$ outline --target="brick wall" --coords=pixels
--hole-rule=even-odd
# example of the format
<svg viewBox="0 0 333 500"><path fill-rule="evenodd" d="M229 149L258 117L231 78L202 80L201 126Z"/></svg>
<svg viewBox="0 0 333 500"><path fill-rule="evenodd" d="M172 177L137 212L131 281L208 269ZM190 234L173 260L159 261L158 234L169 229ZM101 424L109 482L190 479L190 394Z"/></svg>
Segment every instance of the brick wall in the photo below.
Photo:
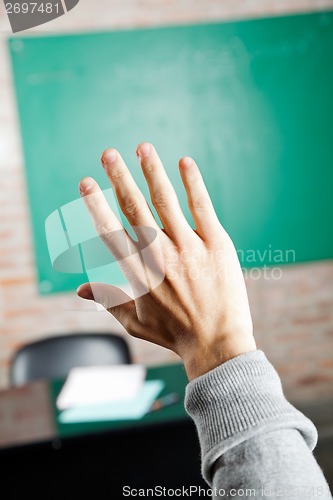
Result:
<svg viewBox="0 0 333 500"><path fill-rule="evenodd" d="M0 180L0 388L8 385L8 371L9 361L15 349L24 343L40 337L61 332L99 330L112 330L124 334L120 326L106 313L96 313L95 307L77 299L74 293L45 297L38 296L35 279L35 271L21 148L8 56L6 49L6 37L10 32L2 1L0 7ZM285 267L280 280L247 278L247 283L258 345L263 348L278 370L282 377L287 395L295 400L330 399L333 395L333 263L322 262ZM65 16L29 32L60 32L97 30L101 28L152 26L261 16L333 8L333 0L265 0L159 0L81 0L79 6ZM129 339L135 360L149 364L172 362L178 359L171 352L136 339Z"/></svg>

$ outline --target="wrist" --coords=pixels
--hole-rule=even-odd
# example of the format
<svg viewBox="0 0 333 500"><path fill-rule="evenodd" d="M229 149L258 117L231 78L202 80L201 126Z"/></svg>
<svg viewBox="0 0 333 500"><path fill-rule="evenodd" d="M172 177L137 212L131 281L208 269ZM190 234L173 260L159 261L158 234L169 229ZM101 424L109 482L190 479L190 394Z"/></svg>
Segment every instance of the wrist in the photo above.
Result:
<svg viewBox="0 0 333 500"><path fill-rule="evenodd" d="M185 368L189 381L191 381L200 376L210 371L231 359L243 354L257 350L257 348L254 337L252 335L250 338L237 341L234 338L232 342L226 342L216 341L213 346L205 345L198 349L188 351L186 355L182 356Z"/></svg>

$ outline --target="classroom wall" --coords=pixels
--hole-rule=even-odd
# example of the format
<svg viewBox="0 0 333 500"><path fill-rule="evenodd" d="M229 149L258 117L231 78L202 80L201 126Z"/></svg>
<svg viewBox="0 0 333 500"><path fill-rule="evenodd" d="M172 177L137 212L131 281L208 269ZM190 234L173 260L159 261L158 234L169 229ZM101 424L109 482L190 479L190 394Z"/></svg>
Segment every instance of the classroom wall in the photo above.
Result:
<svg viewBox="0 0 333 500"><path fill-rule="evenodd" d="M0 183L0 388L8 385L8 369L11 356L20 345L43 336L72 331L114 331L124 334L120 326L106 313L97 312L93 304L88 304L76 298L75 293L46 297L38 297L36 288L33 245L31 234L20 139L5 35L10 32L2 1L0 11ZM256 272L246 278L258 347L263 348L281 375L287 395L294 400L305 400L328 399L333 397L333 262L320 262L284 267L280 280ZM84 31L113 28L167 25L245 18L333 8L333 0L262 1L258 0L174 0L101 0L81 0L79 6L65 16L33 31L37 32L59 32ZM127 336L136 361L151 364L177 361L177 357L166 350Z"/></svg>

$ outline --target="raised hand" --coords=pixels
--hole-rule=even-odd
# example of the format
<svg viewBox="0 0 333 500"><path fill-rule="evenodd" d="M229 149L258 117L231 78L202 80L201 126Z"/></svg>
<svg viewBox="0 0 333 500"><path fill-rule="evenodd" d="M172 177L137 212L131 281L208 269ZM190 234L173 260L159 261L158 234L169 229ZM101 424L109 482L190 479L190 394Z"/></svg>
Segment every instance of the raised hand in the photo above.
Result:
<svg viewBox="0 0 333 500"><path fill-rule="evenodd" d="M199 376L237 355L256 349L248 300L243 276L235 248L230 238L219 222L198 167L192 158L186 157L179 160L179 170L187 195L188 202L196 230L190 227L183 214L173 187L153 146L148 143L141 143L137 149L137 156L149 188L151 200L164 228L159 227L146 201L119 153L114 149L107 149L102 156L102 163L119 202L121 209L136 233L141 245L147 233L144 228L151 228L156 236L154 243L150 245L151 279L147 281L140 264L138 252L128 250L134 243L108 205L98 184L90 177L81 180L79 188L98 233L111 252L122 265L123 271L132 287L133 299L120 290L108 285L87 283L80 286L77 293L80 297L101 303L124 327L130 335L161 345L176 352L183 360L189 379Z"/></svg>

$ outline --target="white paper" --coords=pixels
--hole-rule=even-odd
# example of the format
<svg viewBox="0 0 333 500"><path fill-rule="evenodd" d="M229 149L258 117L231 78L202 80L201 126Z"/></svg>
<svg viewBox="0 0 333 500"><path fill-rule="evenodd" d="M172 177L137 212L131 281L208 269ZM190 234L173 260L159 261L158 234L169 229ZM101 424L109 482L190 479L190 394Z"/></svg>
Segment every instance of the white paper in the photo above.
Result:
<svg viewBox="0 0 333 500"><path fill-rule="evenodd" d="M160 380L155 380L151 381L146 381L138 393L133 399L126 401L121 401L92 405L82 406L68 409L61 412L58 418L61 423L68 423L93 422L119 420L130 420L141 419L151 407L156 398L164 387L164 382Z"/></svg>
<svg viewBox="0 0 333 500"><path fill-rule="evenodd" d="M76 368L71 370L61 391L57 399L57 407L61 410L72 407L104 403L108 403L116 401L127 401L132 399L137 395L141 388L145 377L146 370L144 366L133 364L127 365L101 366L84 367Z"/></svg>

